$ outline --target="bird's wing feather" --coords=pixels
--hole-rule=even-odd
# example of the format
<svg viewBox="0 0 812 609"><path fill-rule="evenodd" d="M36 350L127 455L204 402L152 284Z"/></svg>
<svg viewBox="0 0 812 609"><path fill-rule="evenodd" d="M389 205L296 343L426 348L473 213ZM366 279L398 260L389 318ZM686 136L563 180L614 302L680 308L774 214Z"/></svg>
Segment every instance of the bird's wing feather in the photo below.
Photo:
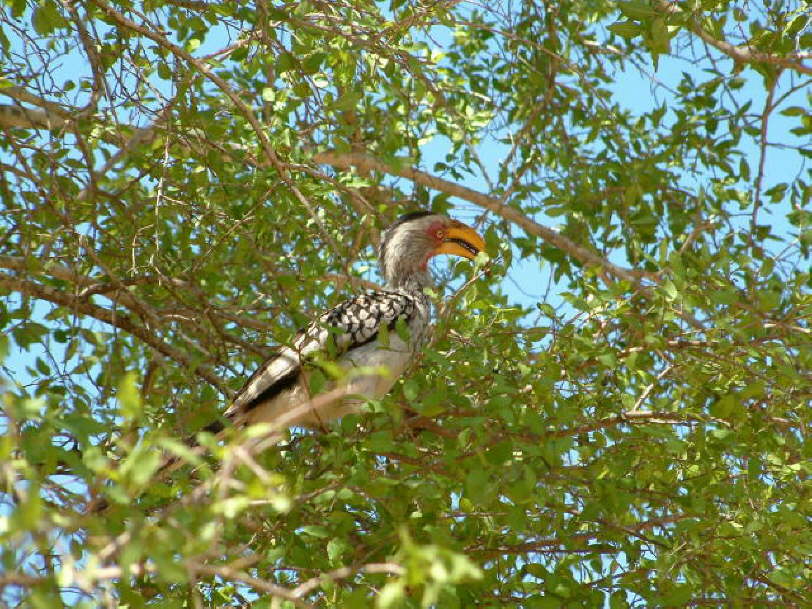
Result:
<svg viewBox="0 0 812 609"><path fill-rule="evenodd" d="M323 352L335 357L375 340L382 326L392 330L399 319L409 322L415 312L416 303L413 298L403 293L384 291L371 291L349 299L324 313L296 336L291 346L281 348L258 368L235 397L223 416L232 420L275 397L298 382L304 360L311 354Z"/></svg>

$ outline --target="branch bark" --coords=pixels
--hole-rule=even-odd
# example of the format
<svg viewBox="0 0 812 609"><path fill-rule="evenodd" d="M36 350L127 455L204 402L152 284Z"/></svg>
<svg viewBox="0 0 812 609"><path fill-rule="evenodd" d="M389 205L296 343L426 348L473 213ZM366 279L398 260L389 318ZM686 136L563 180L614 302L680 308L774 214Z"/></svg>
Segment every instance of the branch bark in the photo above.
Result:
<svg viewBox="0 0 812 609"><path fill-rule="evenodd" d="M12 128L35 129L57 130L69 127L70 123L56 113L46 110L34 109L21 106L5 105L0 105L0 128Z"/></svg>
<svg viewBox="0 0 812 609"><path fill-rule="evenodd" d="M259 141L261 149L270 166L274 168L290 191L306 210L320 229L322 236L337 255L342 250L326 228L312 203L303 194L292 179L287 165L280 160L269 140L265 130L253 111L229 85L225 80L216 74L208 63L193 56L188 52L157 33L159 29L155 27L151 29L140 25L132 21L101 0L97 0L96 5L114 22L121 27L139 33L169 51L174 55L193 66L220 89L228 98L241 115L247 120Z"/></svg>
<svg viewBox="0 0 812 609"><path fill-rule="evenodd" d="M219 577L227 581L239 582L250 586L256 591L261 592L273 597L283 599L302 609L312 609L313 605L302 600L298 589L292 590L251 576L239 570L226 565L206 565L193 560L186 560L186 567L192 574ZM117 565L75 571L74 584L88 593L101 582L131 576L142 576L159 570L152 562L131 564L126 570ZM11 585L30 587L50 583L52 578L34 576L18 572L0 574L0 588Z"/></svg>
<svg viewBox="0 0 812 609"><path fill-rule="evenodd" d="M324 152L314 155L315 162L329 165L341 169L357 168L377 171L406 178L425 186L465 200L494 213L502 218L519 226L529 234L540 238L568 254L585 266L597 267L619 279L626 280L633 284L639 284L642 278L652 276L648 273L618 266L555 231L532 220L519 211L503 203L497 198L416 169L408 165L405 159L399 167L390 166L379 159L368 154Z"/></svg>
<svg viewBox="0 0 812 609"><path fill-rule="evenodd" d="M292 592L295 597L302 597L325 584L340 579L345 579L359 573L376 574L405 575L405 569L399 565L394 563L372 563L356 567L342 567L310 579L296 587Z"/></svg>
<svg viewBox="0 0 812 609"><path fill-rule="evenodd" d="M294 591L251 576L241 571L237 570L225 565L218 566L214 565L197 564L190 561L187 564L189 569L194 572L200 574L220 577L226 580L239 582L251 586L254 590L262 592L274 597L281 598L291 602L294 606L306 609L312 609L313 605L302 600Z"/></svg>
<svg viewBox="0 0 812 609"><path fill-rule="evenodd" d="M77 298L86 301L93 295L102 295L138 313L138 307L145 307L144 303L137 303L135 296L126 288L133 286L148 284L162 285L169 281L173 287L189 290L198 297L205 298L195 286L183 280L164 277L147 275L118 280L116 284L77 273L66 265L47 259L38 261L39 267L36 274L44 277L62 280L82 289L78 291ZM203 314L263 332L270 332L274 329L272 325L254 318L232 313L207 303L205 312L185 307L171 307L152 310L152 314L161 318L177 318L181 316L198 316ZM32 272L28 261L22 257L0 255L0 267L21 273ZM359 285L379 286L356 277L346 277L345 280L363 282ZM238 337L229 335L225 339L238 342ZM338 277L334 278L328 275L324 280L331 281L338 281ZM267 357L267 353L262 353L262 357Z"/></svg>

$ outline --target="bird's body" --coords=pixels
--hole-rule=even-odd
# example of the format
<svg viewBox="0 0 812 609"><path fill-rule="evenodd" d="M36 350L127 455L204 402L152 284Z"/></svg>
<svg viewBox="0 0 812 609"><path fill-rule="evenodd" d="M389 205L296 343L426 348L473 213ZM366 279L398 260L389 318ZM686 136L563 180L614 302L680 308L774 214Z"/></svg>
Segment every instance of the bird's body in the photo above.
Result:
<svg viewBox="0 0 812 609"><path fill-rule="evenodd" d="M254 373L237 395L224 415L238 425L280 422L286 426L297 425L316 427L354 411L367 399L384 396L413 359L416 350L424 341L430 314L430 304L425 294L414 292L372 291L346 301L323 314L298 335L290 347L282 347ZM312 400L307 363L308 359L331 354L339 356L335 360L343 374L342 397L313 408L300 408ZM408 337L402 337L396 325L402 319ZM387 345L381 344L381 326L385 326Z"/></svg>
<svg viewBox="0 0 812 609"><path fill-rule="evenodd" d="M382 275L386 281L386 288L360 294L325 312L298 334L291 345L282 347L253 374L235 397L224 416L238 426L264 422L279 427L301 426L318 427L359 409L367 400L382 398L411 363L429 335L431 304L423 289L431 283L427 267L428 258L444 253L473 258L484 249L484 242L470 227L437 214L419 212L403 216L383 234L380 253ZM309 381L312 367L324 361L336 363L339 374L324 393L314 396ZM218 431L222 424L209 426L209 431Z"/></svg>

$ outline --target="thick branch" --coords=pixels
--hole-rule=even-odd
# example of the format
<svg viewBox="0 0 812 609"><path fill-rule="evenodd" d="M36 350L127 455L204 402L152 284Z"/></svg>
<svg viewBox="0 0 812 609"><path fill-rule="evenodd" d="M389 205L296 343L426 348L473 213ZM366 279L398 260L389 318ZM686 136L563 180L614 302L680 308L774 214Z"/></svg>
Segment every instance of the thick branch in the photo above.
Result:
<svg viewBox="0 0 812 609"><path fill-rule="evenodd" d="M508 554L518 554L541 553L546 551L553 552L587 551L591 552L596 551L587 546L588 542L597 539L596 535L587 533L567 536L566 539L547 539L514 544L508 544L492 547L473 546L466 549L466 553L475 555L482 559L492 559ZM612 548L609 552L616 553L621 550Z"/></svg>
<svg viewBox="0 0 812 609"><path fill-rule="evenodd" d="M4 274L0 274L0 287L9 288L70 309L78 313L92 317L122 330L134 336L165 356L179 363L220 390L225 396L230 396L230 392L222 379L214 373L212 369L204 364L194 362L192 357L164 342L148 329L138 324L128 315L99 306L66 292L57 290L34 282L17 278Z"/></svg>
<svg viewBox="0 0 812 609"><path fill-rule="evenodd" d="M133 310L137 310L137 304L133 300L133 296L125 287L148 284L163 284L168 282L174 287L192 290L195 295L202 297L194 286L180 279L146 275L119 280L117 285L74 272L70 267L51 260L39 260L36 274L68 282L75 286L83 288L78 294L79 300L85 300L94 295L102 295ZM232 313L207 303L205 313L242 326L265 332L273 331L273 326L255 318ZM22 257L0 255L0 267L23 273L33 273L29 261ZM202 314L200 310L170 307L154 311L158 316L164 317L184 315L189 316L198 316ZM327 275L323 280L336 282L340 279L361 282L358 284L371 289L378 288L377 284L356 277ZM228 336L227 340L236 340L236 337Z"/></svg>
<svg viewBox="0 0 812 609"><path fill-rule="evenodd" d="M708 44L737 61L743 63L752 63L757 62L773 64L805 74L812 75L812 67L805 65L802 61L780 55L765 53L745 47L733 45L725 41L715 39L700 26L697 21L693 20L689 25L689 29Z"/></svg>
<svg viewBox="0 0 812 609"><path fill-rule="evenodd" d="M26 103L40 107L58 117L67 121L71 119L80 110L67 106L67 107L55 102L49 101L34 94L23 87L19 86L4 86L0 88L0 94L7 96L21 103Z"/></svg>
<svg viewBox="0 0 812 609"><path fill-rule="evenodd" d="M340 169L358 168L377 171L406 178L423 185L473 203L519 226L529 234L540 238L570 255L585 266L599 267L618 278L637 284L647 274L617 266L586 248L575 243L565 236L532 220L519 211L502 203L496 198L416 169L404 163L399 167L392 167L372 156L359 153L343 153L326 152L315 155L314 160L319 163L327 164Z"/></svg>
<svg viewBox="0 0 812 609"><path fill-rule="evenodd" d="M219 577L226 581L240 582L250 586L256 591L261 592L273 597L285 599L297 607L304 609L312 609L312 605L302 600L296 591L251 576L243 572L226 565L207 565L189 559L186 563L186 568L198 575L214 576ZM107 580L120 579L128 575L141 576L147 573L153 573L158 570L152 562L138 564L132 564L126 570L117 565L80 570L75 573L74 583L80 588L89 593L99 582ZM0 574L0 587L11 585L30 587L50 583L53 579L46 577L39 577L17 572Z"/></svg>
<svg viewBox="0 0 812 609"><path fill-rule="evenodd" d="M52 277L60 280L67 281L75 285L84 287L97 285L98 282L89 277L75 273L70 267L56 262L48 261L37 261L36 265ZM30 265L34 261L28 261L22 257L0 255L0 267L24 273L33 271Z"/></svg>
<svg viewBox="0 0 812 609"><path fill-rule="evenodd" d="M69 126L69 122L57 114L53 112L46 110L33 109L20 106L4 105L0 105L0 128L13 128L54 130L63 129Z"/></svg>
<svg viewBox="0 0 812 609"><path fill-rule="evenodd" d="M529 436L535 441L539 442L552 437L568 437L626 424L648 424L685 425L713 423L727 427L734 427L734 423L725 419L710 416L704 417L668 412L638 411L636 412L628 412L604 418L576 427L557 430L543 433L544 434ZM800 423L781 417L765 417L765 421L780 429L791 429L800 427Z"/></svg>
<svg viewBox="0 0 812 609"><path fill-rule="evenodd" d="M24 103L36 106L40 109L27 108L21 105L0 105L0 127L13 128L40 129L56 130L63 129L70 126L72 117L76 110L44 99L19 86L5 86L0 88L0 94L11 98L20 104Z"/></svg>
<svg viewBox="0 0 812 609"><path fill-rule="evenodd" d="M79 116L81 111L75 108L61 106L35 96L21 87L10 87L0 88L0 94L5 94L19 101L37 105L38 109L15 105L0 104L0 128L17 128L60 132L73 127L73 120ZM116 153L108 159L99 173L103 175L118 162L137 148L151 144L159 134L159 129L164 125L174 106L174 99L161 110L156 120L146 127L137 127L129 125L122 125L122 132L133 133L123 144L106 130L100 130L99 135L106 143L120 147ZM218 142L216 146L219 152L226 160L233 161L234 157L229 154L231 150L245 154L244 147L238 144ZM186 154L198 154L199 150L187 144L181 137L172 143L182 147ZM187 135L206 140L206 134L202 130L192 129L185 131Z"/></svg>

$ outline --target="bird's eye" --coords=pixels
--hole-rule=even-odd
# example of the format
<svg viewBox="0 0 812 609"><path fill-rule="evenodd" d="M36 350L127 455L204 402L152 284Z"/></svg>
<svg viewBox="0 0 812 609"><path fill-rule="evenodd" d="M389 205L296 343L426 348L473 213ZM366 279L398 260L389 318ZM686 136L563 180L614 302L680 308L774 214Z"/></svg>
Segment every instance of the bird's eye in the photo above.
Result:
<svg viewBox="0 0 812 609"><path fill-rule="evenodd" d="M445 238L446 234L444 230L443 229L439 229L435 231L435 236L438 240L442 240Z"/></svg>

